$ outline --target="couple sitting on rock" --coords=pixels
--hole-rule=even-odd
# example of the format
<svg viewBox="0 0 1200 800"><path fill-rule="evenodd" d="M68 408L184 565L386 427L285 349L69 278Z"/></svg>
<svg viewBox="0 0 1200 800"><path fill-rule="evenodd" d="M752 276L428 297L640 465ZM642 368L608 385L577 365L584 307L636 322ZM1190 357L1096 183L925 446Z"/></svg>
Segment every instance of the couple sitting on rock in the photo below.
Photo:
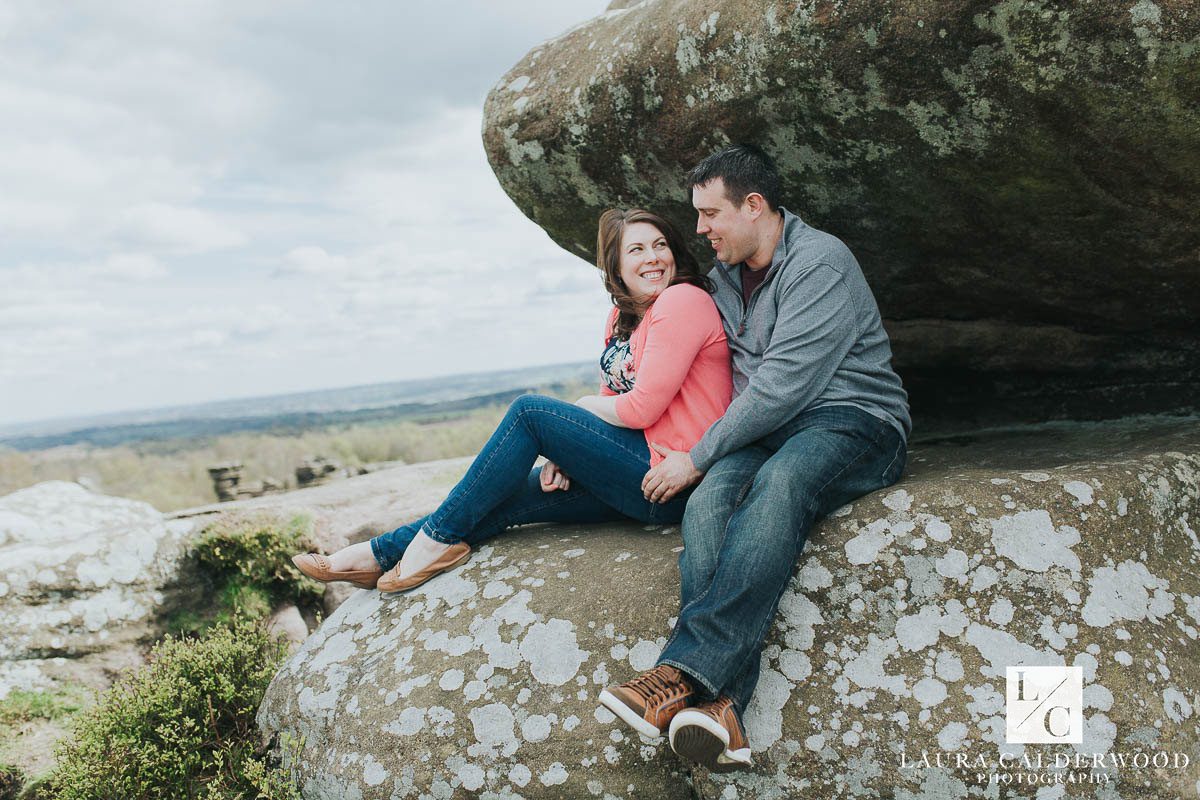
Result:
<svg viewBox="0 0 1200 800"><path fill-rule="evenodd" d="M640 733L653 738L667 732L675 752L717 771L746 768L752 760L741 720L760 674L760 651L809 530L820 517L858 497L896 482L905 466L909 419L906 394L891 366L891 350L876 303L856 260L842 241L807 225L780 205L780 177L763 151L743 144L712 154L687 175L700 234L709 238L716 255L715 267L705 277L672 224L647 210L607 211L600 218L597 259L614 306L605 323L601 390L572 404L542 396L520 396L445 502L429 516L329 556L297 555L296 565L318 581L344 580L390 592L408 590L469 559L472 545L516 525L546 522L581 523L623 520L682 525L680 613L656 668L601 693L600 702ZM550 461L534 468L540 454Z"/></svg>

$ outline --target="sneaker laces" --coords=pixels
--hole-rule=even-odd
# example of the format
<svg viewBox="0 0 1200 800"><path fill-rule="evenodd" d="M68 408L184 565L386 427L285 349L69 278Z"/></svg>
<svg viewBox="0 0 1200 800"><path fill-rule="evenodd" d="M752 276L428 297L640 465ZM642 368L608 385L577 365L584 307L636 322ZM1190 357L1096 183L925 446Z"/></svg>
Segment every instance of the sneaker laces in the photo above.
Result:
<svg viewBox="0 0 1200 800"><path fill-rule="evenodd" d="M681 687L686 689L686 684L681 677L677 680L672 680L668 675L668 670L676 671L668 665L661 665L629 682L629 688L648 700L654 700L663 701L678 693Z"/></svg>

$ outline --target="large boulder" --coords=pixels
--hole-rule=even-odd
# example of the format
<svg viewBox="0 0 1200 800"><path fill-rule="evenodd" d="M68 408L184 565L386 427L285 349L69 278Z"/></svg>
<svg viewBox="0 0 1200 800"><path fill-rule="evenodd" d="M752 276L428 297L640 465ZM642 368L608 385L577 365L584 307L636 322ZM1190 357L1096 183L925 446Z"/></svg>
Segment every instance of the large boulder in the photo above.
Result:
<svg viewBox="0 0 1200 800"><path fill-rule="evenodd" d="M177 579L180 563L196 524L187 520L168 520L148 503L96 494L75 483L52 480L0 497L0 687L0 700L15 688L32 689L63 681L104 689L114 673L140 663L144 643L158 635L158 613Z"/></svg>
<svg viewBox="0 0 1200 800"><path fill-rule="evenodd" d="M845 506L814 530L767 643L758 690L745 718L756 767L746 775L716 776L678 760L663 741L640 738L595 703L599 689L652 666L676 614L678 531L637 526L531 527L504 535L479 549L468 564L402 597L361 590L329 617L275 676L260 708L259 721L309 798L589 797L826 798L1086 797L1171 799L1194 794L1200 780L1200 542L1194 528L1200 505L1200 429L1191 417L1055 426L955 437L913 448L910 468L900 484ZM1074 746L1006 743L1007 666L1076 666L1082 669L1083 742ZM1055 770L1055 758L1080 758L1098 753L1100 766ZM1142 767L1138 754L1172 759L1167 768ZM1023 770L1021 756L1045 765Z"/></svg>
<svg viewBox="0 0 1200 800"><path fill-rule="evenodd" d="M486 101L483 139L494 172L517 206L570 253L592 258L597 217L605 207L639 205L662 211L687 231L696 225L681 178L701 157L732 141L755 141L775 156L782 169L787 207L850 244L873 286L917 415L987 418L1101 417L1123 411L1194 407L1200 374L1200 112L1200 16L1191 2L1066 3L989 0L894 4L863 0L774 2L647 0L613 3L609 11L535 48L500 79Z"/></svg>

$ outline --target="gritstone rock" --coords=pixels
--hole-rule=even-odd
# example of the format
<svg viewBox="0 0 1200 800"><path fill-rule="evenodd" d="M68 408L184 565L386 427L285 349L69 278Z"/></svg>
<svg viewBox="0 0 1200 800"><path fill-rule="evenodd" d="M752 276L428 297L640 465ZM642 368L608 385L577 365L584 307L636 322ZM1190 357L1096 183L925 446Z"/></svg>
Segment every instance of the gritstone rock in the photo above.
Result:
<svg viewBox="0 0 1200 800"><path fill-rule="evenodd" d="M1200 17L1193 3L1132 0L1123 3L947 2L896 5L871 2L648 2L614 2L608 11L535 48L498 81L486 101L483 139L494 172L517 206L567 251L591 260L599 213L609 206L639 205L663 212L687 232L696 224L681 178L701 157L731 142L750 141L762 145L781 164L786 207L849 244L873 284L916 415L988 419L1097 418L1127 412L1193 408L1200 379L1200 134Z"/></svg>
<svg viewBox="0 0 1200 800"><path fill-rule="evenodd" d="M78 484L53 480L0 497L0 629L0 699L14 688L33 688L59 678L104 688L112 671L140 663L140 646L157 635L155 624L169 585L176 579L194 521L169 520L147 503L92 493Z"/></svg>
<svg viewBox="0 0 1200 800"><path fill-rule="evenodd" d="M975 770L911 764L940 751L997 761L1000 755L1162 752L1191 754L1191 765L1178 769L1102 768L1108 783L1066 784L1048 796L1170 800L1193 793L1200 774L1200 542L1194 529L1200 505L1200 428L1195 417L1043 426L915 444L903 482L842 508L815 529L780 605L746 723L756 768L743 775L714 776L676 759L665 742L642 739L596 704L598 691L652 666L677 612L679 531L630 525L531 527L507 533L480 547L467 564L404 596L357 591L305 643L274 678L259 711L259 724L267 738L304 742L299 750L280 748L308 798L483 797L921 798L1033 797L1033 791L978 783ZM1006 666L1073 665L1083 669L1083 742L1078 745L1006 745Z"/></svg>

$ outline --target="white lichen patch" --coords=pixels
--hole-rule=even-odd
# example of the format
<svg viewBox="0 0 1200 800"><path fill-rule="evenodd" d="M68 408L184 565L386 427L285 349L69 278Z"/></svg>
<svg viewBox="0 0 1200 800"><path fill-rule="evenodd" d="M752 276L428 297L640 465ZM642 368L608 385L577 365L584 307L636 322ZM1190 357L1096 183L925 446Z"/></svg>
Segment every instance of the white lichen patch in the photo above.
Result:
<svg viewBox="0 0 1200 800"><path fill-rule="evenodd" d="M783 734L783 716L782 711L791 698L794 685L782 674L764 666L760 670L759 680L743 719L748 741L752 752L763 752L780 740Z"/></svg>
<svg viewBox="0 0 1200 800"><path fill-rule="evenodd" d="M1106 627L1119 620L1141 621L1146 620L1157 622L1174 611L1174 596L1168 591L1169 583L1152 575L1143 563L1127 560L1113 568L1103 567L1096 569L1088 582L1089 594L1081 612L1084 623L1096 627Z"/></svg>
<svg viewBox="0 0 1200 800"><path fill-rule="evenodd" d="M954 599L946 603L944 610L935 605L923 605L917 613L902 617L897 620L895 628L896 641L907 651L921 650L936 643L941 634L953 637L959 636L967 626L968 620L961 602Z"/></svg>
<svg viewBox="0 0 1200 800"><path fill-rule="evenodd" d="M1007 666L1034 665L1063 665L1063 656L1053 651L1040 650L1024 643L1011 634L973 622L966 630L966 641L974 647L989 665L980 669L985 675L1005 679Z"/></svg>
<svg viewBox="0 0 1200 800"><path fill-rule="evenodd" d="M1056 565L1077 573L1081 567L1080 560L1071 548L1081 540L1077 529L1065 525L1056 529L1047 510L1032 510L1004 516L991 522L992 542L998 555L1004 556L1021 568L1041 573Z"/></svg>
<svg viewBox="0 0 1200 800"><path fill-rule="evenodd" d="M846 542L844 548L847 560L853 565L863 565L871 563L878 557L879 553L891 544L894 538L888 530L889 526L887 520L875 520L854 537Z"/></svg>
<svg viewBox="0 0 1200 800"><path fill-rule="evenodd" d="M895 512L902 512L910 510L913 502L913 497L906 491L901 489L888 493L882 500L883 505Z"/></svg>
<svg viewBox="0 0 1200 800"><path fill-rule="evenodd" d="M547 624L537 623L530 627L519 648L521 655L529 664L531 673L538 681L551 685L561 685L575 677L583 663L589 658L589 653L579 649L573 623L562 619L551 619Z"/></svg>
<svg viewBox="0 0 1200 800"><path fill-rule="evenodd" d="M1081 481L1071 481L1063 484L1063 489L1074 497L1080 505L1091 505L1094 501L1094 492L1093 487L1088 484Z"/></svg>

